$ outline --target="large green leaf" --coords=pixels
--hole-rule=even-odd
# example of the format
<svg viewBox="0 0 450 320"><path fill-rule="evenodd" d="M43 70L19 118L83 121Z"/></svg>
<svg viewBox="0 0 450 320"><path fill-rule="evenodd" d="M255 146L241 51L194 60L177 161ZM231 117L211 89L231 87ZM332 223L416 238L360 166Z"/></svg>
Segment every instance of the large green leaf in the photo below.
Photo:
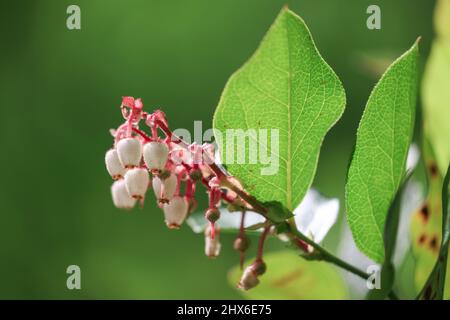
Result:
<svg viewBox="0 0 450 320"><path fill-rule="evenodd" d="M435 16L435 25L437 33L437 37L432 46L431 52L426 65L422 87L423 116L426 136L428 137L435 153L440 171L444 173L450 160L450 127L449 123L450 119L450 23L450 0L440 0L437 4Z"/></svg>
<svg viewBox="0 0 450 320"><path fill-rule="evenodd" d="M342 114L345 104L345 94L341 83L333 71L321 57L315 46L310 33L303 20L285 7L281 12L251 59L230 78L225 88L215 113L213 123L222 158L230 172L239 178L245 188L261 201L278 201L291 211L299 204L311 184L316 168L321 144L327 132ZM249 136L247 141L258 147L259 151L275 157L279 162L278 171L268 174L260 170L269 166L259 161L255 164L249 163L248 159L242 164L237 163L236 158L227 160L233 152L245 150L247 157L250 151L249 144L234 144L233 149L227 146L224 139L218 139L219 131L225 139L225 132L229 129L253 130L266 129L271 133L267 143L259 136ZM271 147L273 128L279 131L278 141L274 138L277 149Z"/></svg>
<svg viewBox="0 0 450 320"><path fill-rule="evenodd" d="M369 98L357 132L356 146L348 171L346 189L346 206L348 221L355 241L360 250L374 260L381 263L384 259L384 245L383 236L387 212L396 193L404 173L405 164L414 124L417 85L418 43L416 42L411 48L391 65L376 85Z"/></svg>
<svg viewBox="0 0 450 320"><path fill-rule="evenodd" d="M347 288L343 280L335 267L325 262L309 261L302 259L292 251L283 251L265 255L265 260L267 267L267 272L260 277L260 284L256 287L248 291L241 291L245 297L251 299L338 299L344 299L348 298ZM229 279L233 286L237 284L242 273L241 267L237 266L230 270Z"/></svg>

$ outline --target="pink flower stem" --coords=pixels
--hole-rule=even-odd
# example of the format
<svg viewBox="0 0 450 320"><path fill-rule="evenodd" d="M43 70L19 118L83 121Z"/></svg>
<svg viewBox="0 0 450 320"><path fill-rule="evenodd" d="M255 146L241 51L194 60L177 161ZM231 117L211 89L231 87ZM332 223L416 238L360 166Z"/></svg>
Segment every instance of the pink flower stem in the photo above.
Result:
<svg viewBox="0 0 450 320"><path fill-rule="evenodd" d="M239 233L239 238L244 239L245 237L245 228L244 230L245 222L245 218L246 212L247 211L243 210L241 215L241 219ZM245 252L241 250L240 253L240 268L242 271L244 264L245 256Z"/></svg>
<svg viewBox="0 0 450 320"><path fill-rule="evenodd" d="M146 133L141 130L136 128L132 128L132 131L140 135L145 141L146 142L148 142L152 140Z"/></svg>
<svg viewBox="0 0 450 320"><path fill-rule="evenodd" d="M266 226L263 231L260 237L258 245L258 249L256 259L255 261L263 262L263 258L264 244L270 229L270 226Z"/></svg>

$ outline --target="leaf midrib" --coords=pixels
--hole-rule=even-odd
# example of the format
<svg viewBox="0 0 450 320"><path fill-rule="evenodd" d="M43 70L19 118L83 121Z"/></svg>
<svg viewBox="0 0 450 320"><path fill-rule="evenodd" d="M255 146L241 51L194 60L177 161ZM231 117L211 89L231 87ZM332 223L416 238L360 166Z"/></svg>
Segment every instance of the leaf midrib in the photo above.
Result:
<svg viewBox="0 0 450 320"><path fill-rule="evenodd" d="M287 186L286 191L286 195L287 199L286 200L287 208L292 211L293 210L292 205L292 158L291 151L292 145L291 147L292 142L291 131L291 77L292 79L290 45L289 34L288 19L287 16L285 20L286 38L287 44L288 66L288 101L287 105L288 111L288 130L287 134L288 138L288 144L287 159L286 168L287 166L286 182Z"/></svg>

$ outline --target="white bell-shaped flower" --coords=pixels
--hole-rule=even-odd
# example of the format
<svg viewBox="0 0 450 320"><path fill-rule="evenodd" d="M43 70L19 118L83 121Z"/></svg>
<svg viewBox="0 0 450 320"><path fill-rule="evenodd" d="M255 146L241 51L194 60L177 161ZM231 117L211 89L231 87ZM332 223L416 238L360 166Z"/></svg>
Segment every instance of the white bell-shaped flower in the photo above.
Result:
<svg viewBox="0 0 450 320"><path fill-rule="evenodd" d="M146 164L149 170L156 171L162 170L165 166L168 158L169 153L169 149L166 143L153 141L145 144L143 148L143 157Z"/></svg>
<svg viewBox="0 0 450 320"><path fill-rule="evenodd" d="M138 139L132 138L125 138L118 142L116 147L119 159L122 164L125 168L131 168L135 167L139 165L142 157L142 148L141 143Z"/></svg>
<svg viewBox="0 0 450 320"><path fill-rule="evenodd" d="M114 205L118 208L123 209L131 209L135 204L136 200L129 195L127 190L126 187L125 182L122 178L121 180L115 181L112 186L111 189L112 197Z"/></svg>
<svg viewBox="0 0 450 320"><path fill-rule="evenodd" d="M187 215L188 211L188 204L184 197L176 196L171 199L169 203L164 204L163 210L165 217L165 221L168 227L172 229L178 229L184 221Z"/></svg>
<svg viewBox="0 0 450 320"><path fill-rule="evenodd" d="M154 191L156 197L160 203L165 203L170 201L173 197L176 190L177 184L177 176L172 173L168 177L162 180L158 177L156 177L152 180L152 184Z"/></svg>
<svg viewBox="0 0 450 320"><path fill-rule="evenodd" d="M134 168L127 171L125 175L125 182L127 190L130 196L136 199L143 199L148 187L149 183L149 174L147 170L142 168Z"/></svg>
<svg viewBox="0 0 450 320"><path fill-rule="evenodd" d="M111 149L109 150L108 150L105 156L105 161L107 170L111 177L115 180L117 180L121 178L125 175L126 170L121 163L118 157L117 151L115 149Z"/></svg>
<svg viewBox="0 0 450 320"><path fill-rule="evenodd" d="M259 284L259 281L258 276L254 269L255 268L251 265L245 269L241 278L238 284L238 288L242 289L243 290L247 290L251 289L255 287Z"/></svg>
<svg viewBox="0 0 450 320"><path fill-rule="evenodd" d="M205 230L205 255L210 258L214 258L218 256L220 253L221 246L220 239L220 233L218 228L216 225L215 230L214 239L212 239L211 234L211 229L210 224L208 224Z"/></svg>

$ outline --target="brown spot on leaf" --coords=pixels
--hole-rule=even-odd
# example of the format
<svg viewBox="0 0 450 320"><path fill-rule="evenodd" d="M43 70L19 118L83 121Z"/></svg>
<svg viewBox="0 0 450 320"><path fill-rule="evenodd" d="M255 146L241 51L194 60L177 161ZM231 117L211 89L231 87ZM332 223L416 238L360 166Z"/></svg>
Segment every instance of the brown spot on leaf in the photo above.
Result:
<svg viewBox="0 0 450 320"><path fill-rule="evenodd" d="M424 203L420 210L420 214L422 217L425 223L427 222L429 218L429 213L430 215L428 205L427 203Z"/></svg>
<svg viewBox="0 0 450 320"><path fill-rule="evenodd" d="M438 251L439 249L438 237L435 234L431 239L429 244L431 249L434 251Z"/></svg>
<svg viewBox="0 0 450 320"><path fill-rule="evenodd" d="M298 269L290 273L289 273L286 275L274 280L271 284L275 287L281 287L285 286L295 280L303 274L302 270Z"/></svg>
<svg viewBox="0 0 450 320"><path fill-rule="evenodd" d="M431 162L429 165L429 170L432 178L436 177L438 174L438 170L437 166L435 162Z"/></svg>
<svg viewBox="0 0 450 320"><path fill-rule="evenodd" d="M426 238L427 238L425 234L423 234L419 237L418 242L419 245L423 245L426 240Z"/></svg>

